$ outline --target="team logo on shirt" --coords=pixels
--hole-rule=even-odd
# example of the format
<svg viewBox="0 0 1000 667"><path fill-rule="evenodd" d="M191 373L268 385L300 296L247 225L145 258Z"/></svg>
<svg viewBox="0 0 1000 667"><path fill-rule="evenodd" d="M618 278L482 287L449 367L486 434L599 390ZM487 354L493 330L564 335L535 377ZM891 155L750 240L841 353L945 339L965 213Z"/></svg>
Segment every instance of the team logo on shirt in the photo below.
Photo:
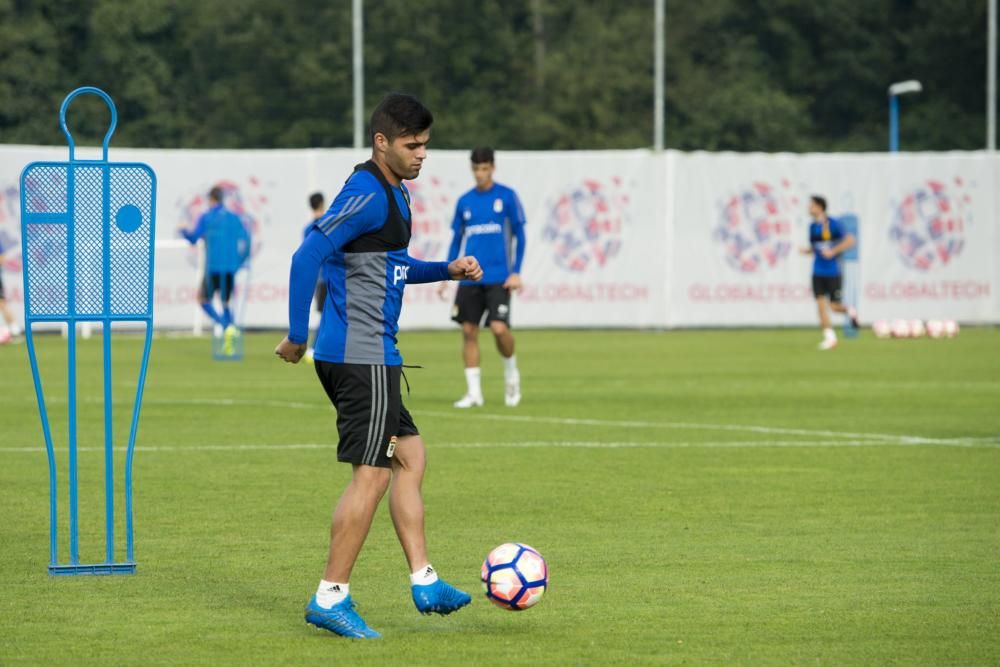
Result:
<svg viewBox="0 0 1000 667"><path fill-rule="evenodd" d="M503 212L503 203L502 199L498 198L494 202L493 207L493 211L498 214Z"/></svg>
<svg viewBox="0 0 1000 667"><path fill-rule="evenodd" d="M713 232L715 240L722 245L726 262L733 268L744 273L752 273L775 268L787 258L791 249L792 220L799 205L799 199L794 193L791 183L786 178L777 186L764 182L758 182L718 202L720 218Z"/></svg>
<svg viewBox="0 0 1000 667"><path fill-rule="evenodd" d="M908 268L925 271L949 264L960 255L964 247L965 227L973 222L971 197L962 178L956 177L950 182L928 180L909 191L898 203L894 203L893 219L889 234L901 260Z"/></svg>
<svg viewBox="0 0 1000 667"><path fill-rule="evenodd" d="M620 253L625 230L631 216L631 202L621 178L615 177L607 180L587 179L564 190L549 202L549 211L542 233L542 239L552 247L556 264L565 270L573 272L584 272L591 269L604 267Z"/></svg>

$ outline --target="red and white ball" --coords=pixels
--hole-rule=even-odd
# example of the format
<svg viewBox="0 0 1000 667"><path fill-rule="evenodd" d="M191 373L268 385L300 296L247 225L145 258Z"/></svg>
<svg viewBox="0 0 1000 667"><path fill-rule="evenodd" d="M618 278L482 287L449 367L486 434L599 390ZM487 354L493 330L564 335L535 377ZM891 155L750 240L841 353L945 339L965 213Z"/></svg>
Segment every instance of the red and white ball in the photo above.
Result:
<svg viewBox="0 0 1000 667"><path fill-rule="evenodd" d="M872 328L874 335L878 338L888 338L891 336L892 330L890 323L885 320L880 320L873 323Z"/></svg>
<svg viewBox="0 0 1000 667"><path fill-rule="evenodd" d="M959 325L956 321L948 320L943 323L944 329L944 335L949 338L953 338L957 336L959 332Z"/></svg>
<svg viewBox="0 0 1000 667"><path fill-rule="evenodd" d="M941 320L929 320L926 324L927 335L932 338L940 338L945 335L944 324Z"/></svg>
<svg viewBox="0 0 1000 667"><path fill-rule="evenodd" d="M926 333L926 329L924 324L921 320L917 319L909 321L908 325L909 327L909 336L912 338L918 338L923 337Z"/></svg>
<svg viewBox="0 0 1000 667"><path fill-rule="evenodd" d="M908 338L910 335L910 326L908 321L900 319L893 321L891 328L891 334L893 338Z"/></svg>
<svg viewBox="0 0 1000 667"><path fill-rule="evenodd" d="M6 328L0 328L0 344L6 344L11 342L12 338L11 332Z"/></svg>
<svg viewBox="0 0 1000 667"><path fill-rule="evenodd" d="M548 579L548 571L546 561L538 551L527 545L519 543L505 543L492 550L483 563L481 571L481 578L487 598L501 608L513 611L520 611L531 607L538 603L547 589Z"/></svg>

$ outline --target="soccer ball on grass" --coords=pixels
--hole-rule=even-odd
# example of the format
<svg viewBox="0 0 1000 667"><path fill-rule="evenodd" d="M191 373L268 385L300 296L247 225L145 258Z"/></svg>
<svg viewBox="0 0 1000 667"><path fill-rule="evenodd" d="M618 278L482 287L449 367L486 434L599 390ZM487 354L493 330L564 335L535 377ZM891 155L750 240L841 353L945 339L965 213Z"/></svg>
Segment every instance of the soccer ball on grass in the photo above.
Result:
<svg viewBox="0 0 1000 667"><path fill-rule="evenodd" d="M487 598L501 608L513 611L520 611L531 607L539 602L547 588L548 580L548 571L546 562L540 553L528 545L517 543L505 543L492 550L482 564L481 577Z"/></svg>

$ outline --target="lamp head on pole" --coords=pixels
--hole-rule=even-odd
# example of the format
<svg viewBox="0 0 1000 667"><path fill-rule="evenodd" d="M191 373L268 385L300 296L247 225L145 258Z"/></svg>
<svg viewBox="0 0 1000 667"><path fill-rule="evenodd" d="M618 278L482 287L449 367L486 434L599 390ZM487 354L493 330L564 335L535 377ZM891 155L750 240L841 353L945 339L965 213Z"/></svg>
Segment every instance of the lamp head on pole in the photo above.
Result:
<svg viewBox="0 0 1000 667"><path fill-rule="evenodd" d="M888 89L889 96L896 96L911 93L918 93L922 91L922 86L920 82L916 80L906 80L908 81L897 82L890 85Z"/></svg>

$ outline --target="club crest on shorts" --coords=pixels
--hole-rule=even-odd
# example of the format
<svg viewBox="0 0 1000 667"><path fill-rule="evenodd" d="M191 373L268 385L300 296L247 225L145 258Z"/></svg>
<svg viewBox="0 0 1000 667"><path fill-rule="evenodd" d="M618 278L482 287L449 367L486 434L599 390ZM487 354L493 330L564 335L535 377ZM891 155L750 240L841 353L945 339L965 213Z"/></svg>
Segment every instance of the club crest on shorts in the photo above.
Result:
<svg viewBox="0 0 1000 667"><path fill-rule="evenodd" d="M387 454L386 454L388 458L392 458L394 454L398 441L397 436L392 436L390 439L387 450Z"/></svg>

